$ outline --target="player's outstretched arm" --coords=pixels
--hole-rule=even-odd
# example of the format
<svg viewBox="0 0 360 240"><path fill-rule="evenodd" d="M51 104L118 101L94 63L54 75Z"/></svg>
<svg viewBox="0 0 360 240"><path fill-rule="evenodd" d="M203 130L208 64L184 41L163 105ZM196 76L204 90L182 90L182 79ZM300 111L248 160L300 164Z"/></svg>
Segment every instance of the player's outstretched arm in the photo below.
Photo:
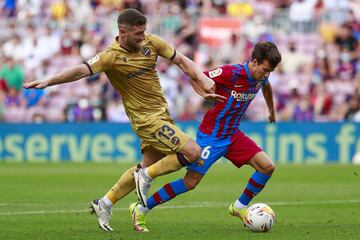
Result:
<svg viewBox="0 0 360 240"><path fill-rule="evenodd" d="M90 71L88 67L84 64L80 64L73 67L69 68L58 74L53 77L43 80L36 80L31 82L25 83L21 86L24 88L36 88L40 89L45 88L49 86L65 83L75 81L90 75Z"/></svg>
<svg viewBox="0 0 360 240"><path fill-rule="evenodd" d="M269 110L269 122L271 122L272 123L276 121L275 111L273 97L273 93L271 85L268 81L262 88L263 95L266 102L267 106Z"/></svg>
<svg viewBox="0 0 360 240"><path fill-rule="evenodd" d="M217 98L218 100L222 101L227 98L217 94L215 94L215 82L210 78L205 75L198 67L194 62L182 54L178 52L177 51L176 56L172 61L185 73L185 74L191 78L190 82L195 91L201 96L207 99L213 99Z"/></svg>
<svg viewBox="0 0 360 240"><path fill-rule="evenodd" d="M193 80L197 82L199 82L199 87L200 87L207 93L214 93L215 91L215 82L211 79L206 76L198 67L194 62L179 52L176 52L176 55L172 62L179 66L180 69L188 76Z"/></svg>

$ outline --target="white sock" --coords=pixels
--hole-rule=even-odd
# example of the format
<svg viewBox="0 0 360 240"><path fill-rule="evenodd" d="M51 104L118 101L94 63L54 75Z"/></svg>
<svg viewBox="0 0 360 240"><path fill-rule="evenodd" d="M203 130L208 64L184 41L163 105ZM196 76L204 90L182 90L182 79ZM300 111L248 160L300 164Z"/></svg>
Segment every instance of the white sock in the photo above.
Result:
<svg viewBox="0 0 360 240"><path fill-rule="evenodd" d="M247 205L242 204L238 199L234 202L234 205L235 207L240 209L247 208Z"/></svg>
<svg viewBox="0 0 360 240"><path fill-rule="evenodd" d="M107 210L109 210L110 211L113 205L113 204L109 198L108 198L106 194L102 199L102 201L100 201L101 206Z"/></svg>
<svg viewBox="0 0 360 240"><path fill-rule="evenodd" d="M151 210L149 209L148 208L141 205L140 204L139 208L138 208L141 213L145 214Z"/></svg>

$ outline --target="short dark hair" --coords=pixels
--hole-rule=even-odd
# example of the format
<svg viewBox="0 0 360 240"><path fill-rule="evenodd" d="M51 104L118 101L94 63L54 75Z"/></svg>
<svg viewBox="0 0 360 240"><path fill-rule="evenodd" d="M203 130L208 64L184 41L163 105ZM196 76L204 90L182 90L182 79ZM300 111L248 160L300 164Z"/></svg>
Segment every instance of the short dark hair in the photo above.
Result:
<svg viewBox="0 0 360 240"><path fill-rule="evenodd" d="M126 9L119 15L117 20L118 26L123 25L134 26L143 25L147 23L147 19L146 18L141 12L137 10L132 8L127 8L129 9Z"/></svg>
<svg viewBox="0 0 360 240"><path fill-rule="evenodd" d="M251 59L252 60L256 59L259 64L261 64L266 60L268 61L271 67L275 68L281 61L281 55L277 47L274 43L268 42L258 42L255 46L252 52Z"/></svg>

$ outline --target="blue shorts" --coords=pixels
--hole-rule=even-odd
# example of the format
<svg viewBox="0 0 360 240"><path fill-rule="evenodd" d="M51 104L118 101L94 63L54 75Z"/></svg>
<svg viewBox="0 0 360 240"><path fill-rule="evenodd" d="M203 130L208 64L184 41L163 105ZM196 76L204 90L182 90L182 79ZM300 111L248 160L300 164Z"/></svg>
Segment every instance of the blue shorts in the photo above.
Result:
<svg viewBox="0 0 360 240"><path fill-rule="evenodd" d="M188 167L186 168L188 169L204 175L215 162L223 156L232 162L235 166L240 167L245 164L256 154L262 150L255 142L245 135L242 131L238 131L229 138L221 139L208 135L198 131L196 141L202 149L201 158Z"/></svg>

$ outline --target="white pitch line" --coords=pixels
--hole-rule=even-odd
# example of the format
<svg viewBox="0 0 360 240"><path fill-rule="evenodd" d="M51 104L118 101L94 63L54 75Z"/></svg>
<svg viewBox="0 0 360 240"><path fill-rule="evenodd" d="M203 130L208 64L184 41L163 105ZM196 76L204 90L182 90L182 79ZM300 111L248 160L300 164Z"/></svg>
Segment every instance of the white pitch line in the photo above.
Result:
<svg viewBox="0 0 360 240"><path fill-rule="evenodd" d="M271 206L281 206L304 205L313 205L336 204L353 204L360 203L360 199L356 199L352 200L338 200L316 201L290 202L269 202L268 204ZM88 209L80 209L78 210L74 209L72 210L53 210L31 211L24 211L4 212L0 212L0 216L17 215L25 215L44 214L48 214L71 213L75 213L88 212ZM163 206L159 206L158 209L169 209L190 208L201 208L220 207L224 207L228 205L228 202L203 202L195 204L187 205ZM127 211L129 208L114 208L114 211ZM0 203L0 206L6 206L11 204L4 203Z"/></svg>

